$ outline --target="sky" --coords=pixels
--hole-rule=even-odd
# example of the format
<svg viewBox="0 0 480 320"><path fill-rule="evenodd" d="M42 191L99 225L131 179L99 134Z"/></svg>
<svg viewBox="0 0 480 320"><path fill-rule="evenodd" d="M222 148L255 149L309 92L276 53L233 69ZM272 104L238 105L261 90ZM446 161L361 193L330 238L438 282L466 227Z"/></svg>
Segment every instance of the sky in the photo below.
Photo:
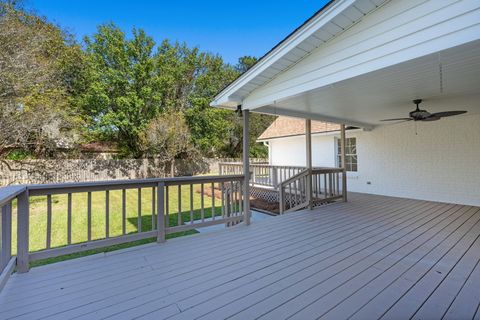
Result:
<svg viewBox="0 0 480 320"><path fill-rule="evenodd" d="M249 55L259 57L263 55L323 6L328 0L298 0L292 1L280 0L276 1L252 0L210 0L186 1L174 0L24 0L25 6L72 33L80 40L95 33L98 24L113 22L129 35L133 27L142 28L158 43L165 39L184 41L190 46L198 46L201 50L220 54L226 62L235 64L240 56Z"/></svg>

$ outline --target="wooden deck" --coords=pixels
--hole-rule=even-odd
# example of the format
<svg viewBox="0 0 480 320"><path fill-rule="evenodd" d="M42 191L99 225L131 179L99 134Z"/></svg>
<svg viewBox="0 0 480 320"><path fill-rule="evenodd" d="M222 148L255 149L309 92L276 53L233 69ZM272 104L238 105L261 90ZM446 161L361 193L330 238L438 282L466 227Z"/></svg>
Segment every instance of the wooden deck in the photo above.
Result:
<svg viewBox="0 0 480 320"><path fill-rule="evenodd" d="M153 244L122 251L82 258L32 269L29 273L13 275L0 295L0 319L104 319L167 319L287 319L341 319L345 318L362 319L480 319L480 208L449 204L351 193L348 203L339 203L307 211L298 212L219 232L175 239L161 245Z"/></svg>

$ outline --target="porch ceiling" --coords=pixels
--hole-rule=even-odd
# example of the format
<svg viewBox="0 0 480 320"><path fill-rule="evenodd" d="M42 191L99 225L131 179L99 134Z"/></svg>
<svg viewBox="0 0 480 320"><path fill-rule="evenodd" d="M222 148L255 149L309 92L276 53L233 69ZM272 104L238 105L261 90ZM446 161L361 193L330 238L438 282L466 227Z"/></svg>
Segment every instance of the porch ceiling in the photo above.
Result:
<svg viewBox="0 0 480 320"><path fill-rule="evenodd" d="M422 107L431 112L436 112L448 110L466 110L471 114L480 112L480 41L475 41L460 46L412 60L330 85L312 90L299 95L276 101L274 105L262 106L251 111L256 112L303 117L308 117L312 119L329 121L369 128L382 123L380 119L404 117L415 107L410 100L418 98L425 99Z"/></svg>

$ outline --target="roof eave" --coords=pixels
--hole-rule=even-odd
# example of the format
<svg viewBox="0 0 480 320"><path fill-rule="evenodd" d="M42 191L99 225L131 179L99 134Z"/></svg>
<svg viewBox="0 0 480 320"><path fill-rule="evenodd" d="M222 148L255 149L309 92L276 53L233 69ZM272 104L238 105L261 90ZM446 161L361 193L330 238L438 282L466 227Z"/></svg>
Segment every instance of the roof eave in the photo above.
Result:
<svg viewBox="0 0 480 320"><path fill-rule="evenodd" d="M307 31L317 29L317 24L326 23L324 18L333 12L333 14L328 21L335 16L337 11L342 11L356 0L331 0L311 17L263 56L249 69L217 94L214 99L210 104L211 106L231 109L232 104L236 105L241 104L242 99L238 97L234 97L235 92L246 83L263 71L280 58L291 50L291 47L295 47L310 35Z"/></svg>

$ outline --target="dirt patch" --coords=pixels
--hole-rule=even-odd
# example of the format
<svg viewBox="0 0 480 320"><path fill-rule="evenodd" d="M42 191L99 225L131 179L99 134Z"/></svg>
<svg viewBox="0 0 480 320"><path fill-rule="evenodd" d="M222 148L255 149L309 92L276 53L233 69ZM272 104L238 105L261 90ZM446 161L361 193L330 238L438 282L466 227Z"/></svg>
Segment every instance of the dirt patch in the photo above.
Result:
<svg viewBox="0 0 480 320"><path fill-rule="evenodd" d="M279 214L279 204L275 202L269 202L262 199L255 198L251 197L251 199L250 203L251 207L270 212L275 214Z"/></svg>
<svg viewBox="0 0 480 320"><path fill-rule="evenodd" d="M251 197L250 198L250 204L251 208L253 208L262 210L270 212L275 214L279 214L279 204L275 202L269 202L265 200L257 198ZM220 189L215 187L214 190L214 194L216 199L221 199L222 194ZM210 187L205 187L204 190L204 194L209 197L213 196L212 195L212 188ZM199 188L195 191L200 194L200 188Z"/></svg>
<svg viewBox="0 0 480 320"><path fill-rule="evenodd" d="M221 201L222 195L221 190L218 188L214 188L214 192L215 196L216 199L220 199ZM212 195L212 188L210 187L204 187L204 195L211 197ZM197 188L196 192L199 193L201 193L201 189L199 188Z"/></svg>

